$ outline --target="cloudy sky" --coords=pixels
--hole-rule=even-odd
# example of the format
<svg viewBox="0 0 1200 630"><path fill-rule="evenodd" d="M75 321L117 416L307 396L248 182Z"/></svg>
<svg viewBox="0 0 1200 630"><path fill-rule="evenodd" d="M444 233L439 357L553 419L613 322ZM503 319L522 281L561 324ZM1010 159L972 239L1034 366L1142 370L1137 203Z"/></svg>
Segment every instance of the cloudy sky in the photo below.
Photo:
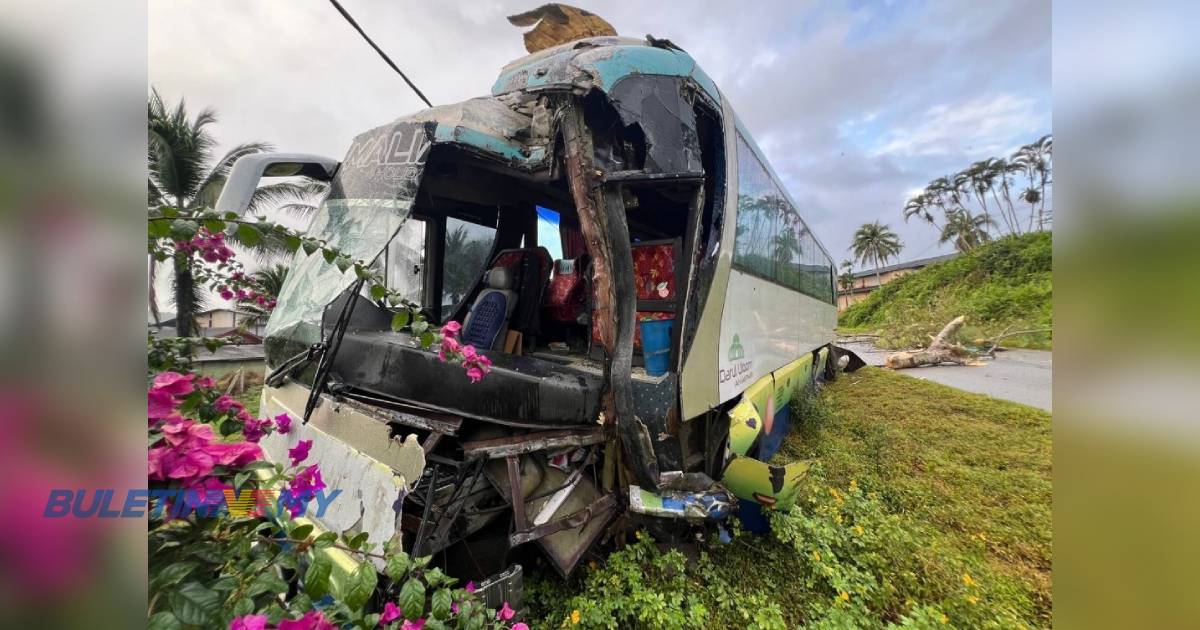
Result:
<svg viewBox="0 0 1200 630"><path fill-rule="evenodd" d="M668 38L690 53L723 90L782 178L812 228L837 260L845 259L851 234L860 224L880 218L901 234L905 260L941 253L934 230L916 221L906 225L900 213L905 199L932 179L958 170L978 159L1005 154L1051 130L1050 3L1043 0L973 1L793 2L596 2L576 0L575 4L601 14L624 36ZM355 134L421 108L421 102L324 0L156 0L149 4L149 81L170 102L185 96L193 111L211 105L221 115L215 131L224 148L249 140L269 141L282 150L342 156ZM343 4L436 105L487 94L502 64L524 55L520 29L509 25L504 17L538 5L533 1L428 2L381 0L341 0Z"/></svg>

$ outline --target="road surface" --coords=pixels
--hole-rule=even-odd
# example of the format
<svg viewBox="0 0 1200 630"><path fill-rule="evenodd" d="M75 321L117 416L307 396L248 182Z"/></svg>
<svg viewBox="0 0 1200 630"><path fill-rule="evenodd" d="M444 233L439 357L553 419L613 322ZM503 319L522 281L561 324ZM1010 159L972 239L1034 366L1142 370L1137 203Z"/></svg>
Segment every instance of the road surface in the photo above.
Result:
<svg viewBox="0 0 1200 630"><path fill-rule="evenodd" d="M984 366L963 366L951 365L905 369L898 372L912 377L936 382L962 389L1016 402L1052 411L1052 355L1051 351L1013 349L997 352L995 360L987 360ZM869 365L882 366L885 358L890 351L876 349L870 342L845 340L837 343L855 352Z"/></svg>

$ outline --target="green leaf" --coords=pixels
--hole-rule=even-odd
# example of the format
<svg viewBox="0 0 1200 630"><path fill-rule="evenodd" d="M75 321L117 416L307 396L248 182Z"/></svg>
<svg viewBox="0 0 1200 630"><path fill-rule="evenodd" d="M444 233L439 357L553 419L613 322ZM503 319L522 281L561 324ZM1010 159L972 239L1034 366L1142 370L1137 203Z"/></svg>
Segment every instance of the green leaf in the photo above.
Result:
<svg viewBox="0 0 1200 630"><path fill-rule="evenodd" d="M330 591L330 576L332 569L332 562L324 553L317 553L313 558L304 576L304 582L305 592L314 600L319 599Z"/></svg>
<svg viewBox="0 0 1200 630"><path fill-rule="evenodd" d="M356 550L360 549L367 540L369 535L368 532L360 532L347 541L348 546L352 549Z"/></svg>
<svg viewBox="0 0 1200 630"><path fill-rule="evenodd" d="M397 332L401 330L409 324L410 318L409 312L407 310L398 312L393 316L391 326L392 330Z"/></svg>
<svg viewBox="0 0 1200 630"><path fill-rule="evenodd" d="M250 224L242 223L237 229L237 235L244 245L248 247L253 247L262 241L262 234L258 228Z"/></svg>
<svg viewBox="0 0 1200 630"><path fill-rule="evenodd" d="M297 526L291 530L290 537L296 540L305 540L310 535L314 528L312 524L303 524Z"/></svg>
<svg viewBox="0 0 1200 630"><path fill-rule="evenodd" d="M343 256L339 256L336 260L335 264L340 271L344 273L348 269L353 265L351 260Z"/></svg>
<svg viewBox="0 0 1200 630"><path fill-rule="evenodd" d="M423 333L428 330L429 326L428 322L422 319L412 323L411 328L414 334L419 335Z"/></svg>
<svg viewBox="0 0 1200 630"><path fill-rule="evenodd" d="M394 582L398 582L406 576L410 566L410 559L406 553L401 552L388 557L385 569L386 575Z"/></svg>
<svg viewBox="0 0 1200 630"><path fill-rule="evenodd" d="M154 614L149 619L148 626L148 630L178 630L183 627L178 618L172 613L168 611L163 611Z"/></svg>
<svg viewBox="0 0 1200 630"><path fill-rule="evenodd" d="M369 560L361 563L351 576L349 582L349 586L343 599L344 603L352 610L356 611L364 606L374 592L378 581L374 564Z"/></svg>
<svg viewBox="0 0 1200 630"><path fill-rule="evenodd" d="M249 479L253 472L248 470L237 473L234 478L234 487L236 491L241 491Z"/></svg>
<svg viewBox="0 0 1200 630"><path fill-rule="evenodd" d="M193 561L173 563L165 567L151 579L157 588L162 588L176 584L183 580L188 574L198 566L198 563Z"/></svg>
<svg viewBox="0 0 1200 630"><path fill-rule="evenodd" d="M431 618L426 620L423 630L447 630L448 626L438 619L434 618Z"/></svg>
<svg viewBox="0 0 1200 630"><path fill-rule="evenodd" d="M376 284L378 285L373 285L370 289L370 294L373 299L378 300L382 300L386 295L387 290L384 286Z"/></svg>
<svg viewBox="0 0 1200 630"><path fill-rule="evenodd" d="M182 219L176 219L171 223L170 232L171 238L180 241L188 241L196 234L197 226L193 221Z"/></svg>
<svg viewBox="0 0 1200 630"><path fill-rule="evenodd" d="M401 609L406 619L417 619L423 616L425 600L425 585L420 579L414 578L409 578L402 587L398 599Z"/></svg>
<svg viewBox="0 0 1200 630"><path fill-rule="evenodd" d="M419 338L422 348L427 349L431 347L435 340L435 336L432 332L426 331L419 336Z"/></svg>
<svg viewBox="0 0 1200 630"><path fill-rule="evenodd" d="M233 610L234 616L242 616L252 614L255 610L255 606L253 600L248 597L241 597L234 603Z"/></svg>
<svg viewBox="0 0 1200 630"><path fill-rule="evenodd" d="M301 247L302 240L299 236L292 234L288 234L283 237L283 242L286 249L290 252L294 252Z"/></svg>
<svg viewBox="0 0 1200 630"><path fill-rule="evenodd" d="M169 599L172 610L179 621L185 624L203 626L209 625L221 609L221 598L218 593L196 582L189 582L170 592Z"/></svg>
<svg viewBox="0 0 1200 630"><path fill-rule="evenodd" d="M431 610L432 616L437 619L446 619L451 615L452 596L450 590L444 588L435 591L432 597Z"/></svg>
<svg viewBox="0 0 1200 630"><path fill-rule="evenodd" d="M165 238L171 234L171 222L167 220L160 220L152 220L148 221L148 234L152 239Z"/></svg>
<svg viewBox="0 0 1200 630"><path fill-rule="evenodd" d="M286 592L289 585L272 570L268 570L259 574L246 593L252 597L262 593L268 593L277 594Z"/></svg>
<svg viewBox="0 0 1200 630"><path fill-rule="evenodd" d="M311 255L319 249L321 248L318 243L310 239L302 239L302 248L307 255Z"/></svg>
<svg viewBox="0 0 1200 630"><path fill-rule="evenodd" d="M226 222L218 219L212 219L204 221L203 225L210 233L215 234L224 231L227 226Z"/></svg>
<svg viewBox="0 0 1200 630"><path fill-rule="evenodd" d="M315 547L321 549L329 547L337 541L337 534L333 532L326 532L321 534L316 538L314 543Z"/></svg>
<svg viewBox="0 0 1200 630"><path fill-rule="evenodd" d="M337 250L327 249L323 249L323 256L326 262L330 264L334 263L338 256Z"/></svg>
<svg viewBox="0 0 1200 630"><path fill-rule="evenodd" d="M179 216L179 212L177 208L169 206L160 206L159 211L161 215L165 217L172 218Z"/></svg>
<svg viewBox="0 0 1200 630"><path fill-rule="evenodd" d="M258 461L251 462L243 466L243 470L254 471L252 470L269 469L273 468L274 464L267 460L256 460Z"/></svg>
<svg viewBox="0 0 1200 630"><path fill-rule="evenodd" d="M228 593L233 591L237 585L237 580L232 576L225 576L217 580L208 586L209 588L220 593Z"/></svg>

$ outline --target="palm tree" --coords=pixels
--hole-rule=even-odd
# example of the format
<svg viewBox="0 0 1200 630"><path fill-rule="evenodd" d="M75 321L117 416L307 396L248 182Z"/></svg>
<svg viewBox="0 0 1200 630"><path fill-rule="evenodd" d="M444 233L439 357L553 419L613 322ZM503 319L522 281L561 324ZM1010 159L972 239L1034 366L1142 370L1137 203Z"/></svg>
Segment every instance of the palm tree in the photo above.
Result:
<svg viewBox="0 0 1200 630"><path fill-rule="evenodd" d="M931 210L935 202L928 192L923 192L908 200L904 208L903 215L906 222L913 216L917 216L931 225L937 228L937 225ZM929 191L928 187L925 191Z"/></svg>
<svg viewBox="0 0 1200 630"><path fill-rule="evenodd" d="M991 219L982 215L973 215L967 210L963 209L947 213L947 222L942 228L938 244L953 242L956 249L960 252L967 252L990 240L990 236L987 229Z"/></svg>
<svg viewBox="0 0 1200 630"><path fill-rule="evenodd" d="M842 271L837 278L838 283L841 288L843 293L847 296L847 304L849 304L849 297L853 290L854 282L855 278L852 270L853 262L845 259L841 264Z"/></svg>
<svg viewBox="0 0 1200 630"><path fill-rule="evenodd" d="M874 264L877 286L881 286L880 266L891 258L898 256L903 247L898 235L887 226L877 220L872 223L863 224L854 234L851 247L856 259L865 264L869 261Z"/></svg>
<svg viewBox="0 0 1200 630"><path fill-rule="evenodd" d="M206 108L192 119L182 98L174 108L168 107L156 90L152 90L148 105L148 204L150 208L169 206L182 210L213 206L235 161L243 156L272 149L268 143L255 142L238 145L214 163L212 159L216 141L207 128L217 120L214 109ZM203 291L194 281L193 266L195 262L190 254L177 252L173 260L174 283L173 288L176 311L176 334L181 337L192 336L194 315L202 305ZM304 202L324 186L316 181L277 183L260 187L251 199L250 212L257 212L270 206L283 204L296 211L308 207ZM266 238L252 249L259 255L284 251L283 244L276 239ZM157 261L150 257L150 310L157 323L158 307L153 282L157 274ZM238 241L235 233L229 240Z"/></svg>
<svg viewBox="0 0 1200 630"><path fill-rule="evenodd" d="M1050 182L1051 174L1052 136L1048 134L1034 142L1019 148L1013 155L1013 162L1023 168L1027 175L1030 187L1037 187L1036 199L1040 202L1040 206L1036 209L1038 231L1044 229L1045 219L1045 185ZM1034 202L1029 201L1027 191L1021 195L1025 200L1031 204L1031 223L1033 222Z"/></svg>
<svg viewBox="0 0 1200 630"><path fill-rule="evenodd" d="M983 214L989 225L994 225L986 200L986 192L992 188L995 174L990 167L987 160L981 160L972 164L959 175L964 178L968 189L979 203ZM1007 216L1002 215L1006 224L1010 223ZM1010 233L1012 230L1011 225L1009 225Z"/></svg>

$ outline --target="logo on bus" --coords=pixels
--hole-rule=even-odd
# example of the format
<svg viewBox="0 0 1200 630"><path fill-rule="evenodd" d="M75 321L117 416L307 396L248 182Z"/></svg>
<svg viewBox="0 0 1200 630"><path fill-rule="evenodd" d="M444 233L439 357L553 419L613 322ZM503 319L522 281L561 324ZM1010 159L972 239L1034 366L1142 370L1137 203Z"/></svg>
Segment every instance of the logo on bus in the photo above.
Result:
<svg viewBox="0 0 1200 630"><path fill-rule="evenodd" d="M736 386L746 385L752 378L753 374L752 369L753 361L745 359L745 351L738 335L734 334L733 338L727 354L728 368L719 368L719 384L731 382Z"/></svg>

